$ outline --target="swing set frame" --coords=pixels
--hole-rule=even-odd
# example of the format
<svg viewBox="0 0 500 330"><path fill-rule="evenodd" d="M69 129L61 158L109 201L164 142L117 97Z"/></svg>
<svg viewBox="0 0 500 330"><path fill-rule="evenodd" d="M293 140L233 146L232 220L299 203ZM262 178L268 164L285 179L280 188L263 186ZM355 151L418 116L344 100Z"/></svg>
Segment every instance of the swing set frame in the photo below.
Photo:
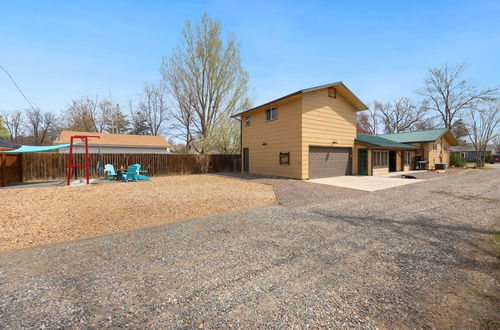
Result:
<svg viewBox="0 0 500 330"><path fill-rule="evenodd" d="M86 185L90 184L90 176L89 163L88 140L90 138L95 138L100 139L100 136L84 135L76 135L71 137L70 144L70 148L68 160L68 166L67 185L70 186L71 180L71 173L73 168L85 168L86 174ZM85 164L73 164L73 145L75 139L79 139L85 141Z"/></svg>

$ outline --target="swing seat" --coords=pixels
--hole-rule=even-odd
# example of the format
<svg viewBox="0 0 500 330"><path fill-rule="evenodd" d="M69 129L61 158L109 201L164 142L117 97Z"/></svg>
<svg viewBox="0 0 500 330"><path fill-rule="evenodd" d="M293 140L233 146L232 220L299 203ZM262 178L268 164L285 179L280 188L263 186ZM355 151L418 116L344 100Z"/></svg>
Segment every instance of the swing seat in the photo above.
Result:
<svg viewBox="0 0 500 330"><path fill-rule="evenodd" d="M109 179L116 179L117 175L117 173L116 173L113 165L111 164L106 164L104 167L104 172L106 173L106 177L104 179L108 180Z"/></svg>

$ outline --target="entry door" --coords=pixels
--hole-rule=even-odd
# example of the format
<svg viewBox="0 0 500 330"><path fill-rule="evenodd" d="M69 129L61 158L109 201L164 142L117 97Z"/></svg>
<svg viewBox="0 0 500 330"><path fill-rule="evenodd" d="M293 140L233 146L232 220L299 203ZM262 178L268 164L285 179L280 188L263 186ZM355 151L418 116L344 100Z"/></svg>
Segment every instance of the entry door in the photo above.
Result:
<svg viewBox="0 0 500 330"><path fill-rule="evenodd" d="M249 148L243 148L243 172L249 172Z"/></svg>
<svg viewBox="0 0 500 330"><path fill-rule="evenodd" d="M366 149L358 149L358 175L368 175L368 150Z"/></svg>

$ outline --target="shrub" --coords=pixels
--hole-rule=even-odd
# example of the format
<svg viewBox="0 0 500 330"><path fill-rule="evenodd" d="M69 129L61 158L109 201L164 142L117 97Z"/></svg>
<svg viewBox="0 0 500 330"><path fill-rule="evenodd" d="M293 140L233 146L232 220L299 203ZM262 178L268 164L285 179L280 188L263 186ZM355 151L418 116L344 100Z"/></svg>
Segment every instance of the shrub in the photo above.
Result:
<svg viewBox="0 0 500 330"><path fill-rule="evenodd" d="M464 158L460 157L461 156L457 153L452 153L450 157L450 165L460 168L464 167L466 162Z"/></svg>
<svg viewBox="0 0 500 330"><path fill-rule="evenodd" d="M193 169L194 169L194 173L203 174L204 174L208 173L210 162L210 155L204 154L194 154L192 155L194 164Z"/></svg>
<svg viewBox="0 0 500 330"><path fill-rule="evenodd" d="M485 163L490 163L490 161L492 157L492 155L488 153L488 154L485 155L484 160Z"/></svg>

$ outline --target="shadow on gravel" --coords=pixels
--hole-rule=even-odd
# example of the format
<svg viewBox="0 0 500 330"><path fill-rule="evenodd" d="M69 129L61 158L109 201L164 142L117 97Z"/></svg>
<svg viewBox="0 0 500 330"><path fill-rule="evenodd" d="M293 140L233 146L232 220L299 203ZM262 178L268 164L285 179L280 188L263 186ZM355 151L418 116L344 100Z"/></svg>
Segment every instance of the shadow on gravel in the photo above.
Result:
<svg viewBox="0 0 500 330"><path fill-rule="evenodd" d="M495 253L482 247L480 243L483 239L477 234L495 235L497 231L477 228L436 223L434 219L419 215L407 221L394 220L386 218L366 217L352 217L315 210L310 211L324 217L331 221L343 223L360 228L360 237L368 235L370 239L375 239L392 246L399 246L406 251L399 256L409 256L408 251L414 254L412 260L419 262L429 262L441 265L445 264L464 269L481 270L489 273L498 271L500 266L497 261L498 257ZM492 257L495 262L486 262L478 261L476 253ZM427 250L427 254L420 252Z"/></svg>

